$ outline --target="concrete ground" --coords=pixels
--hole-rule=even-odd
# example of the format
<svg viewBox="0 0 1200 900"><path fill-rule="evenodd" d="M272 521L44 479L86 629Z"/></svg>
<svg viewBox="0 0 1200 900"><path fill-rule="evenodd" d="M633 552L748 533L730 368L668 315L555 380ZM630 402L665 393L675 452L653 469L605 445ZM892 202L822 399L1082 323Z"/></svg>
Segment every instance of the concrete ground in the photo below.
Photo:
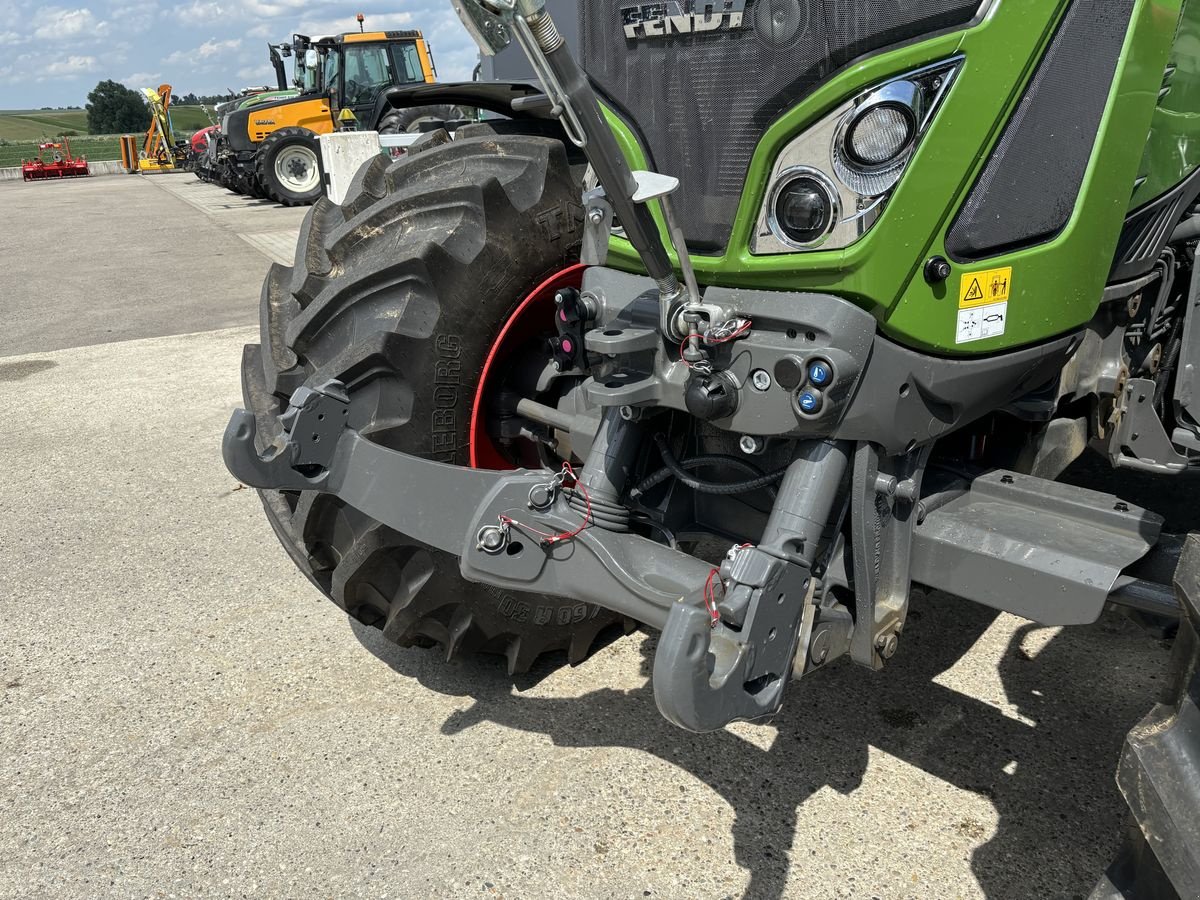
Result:
<svg viewBox="0 0 1200 900"><path fill-rule="evenodd" d="M842 663L791 689L785 711L771 723L694 737L660 719L647 682L654 637L639 633L611 644L576 669L552 659L515 680L492 658L445 665L435 651L394 648L344 617L295 571L269 530L253 491L240 490L223 468L217 447L230 410L239 403L238 366L242 343L255 340L259 283L303 214L238 198L184 176L1 186L0 381L9 391L0 451L9 469L0 496L0 897L266 896L692 898L1040 898L1085 896L1115 850L1123 807L1112 778L1124 732L1149 709L1166 656L1165 648L1115 614L1086 629L1046 629L939 595L917 601L898 657L878 676Z"/></svg>

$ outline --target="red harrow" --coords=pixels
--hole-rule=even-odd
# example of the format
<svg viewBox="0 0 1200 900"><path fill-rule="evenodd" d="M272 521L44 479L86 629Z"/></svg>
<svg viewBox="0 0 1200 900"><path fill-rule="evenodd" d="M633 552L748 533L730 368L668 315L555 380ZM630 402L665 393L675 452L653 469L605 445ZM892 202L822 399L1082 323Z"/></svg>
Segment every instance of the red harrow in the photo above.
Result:
<svg viewBox="0 0 1200 900"><path fill-rule="evenodd" d="M88 176L90 171L85 157L76 158L71 153L68 143L65 138L60 142L47 142L39 144L39 157L32 160L24 160L22 164L22 180L27 181Z"/></svg>

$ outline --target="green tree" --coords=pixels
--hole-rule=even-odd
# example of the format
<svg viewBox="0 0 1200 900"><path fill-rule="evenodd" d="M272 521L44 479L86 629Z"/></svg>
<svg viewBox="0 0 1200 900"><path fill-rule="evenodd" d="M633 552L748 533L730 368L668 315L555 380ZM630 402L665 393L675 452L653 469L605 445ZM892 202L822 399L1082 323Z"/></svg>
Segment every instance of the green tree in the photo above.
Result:
<svg viewBox="0 0 1200 900"><path fill-rule="evenodd" d="M110 134L143 131L149 127L151 116L150 111L140 94L113 80L105 80L98 83L95 89L88 94L87 115L88 131L92 134Z"/></svg>

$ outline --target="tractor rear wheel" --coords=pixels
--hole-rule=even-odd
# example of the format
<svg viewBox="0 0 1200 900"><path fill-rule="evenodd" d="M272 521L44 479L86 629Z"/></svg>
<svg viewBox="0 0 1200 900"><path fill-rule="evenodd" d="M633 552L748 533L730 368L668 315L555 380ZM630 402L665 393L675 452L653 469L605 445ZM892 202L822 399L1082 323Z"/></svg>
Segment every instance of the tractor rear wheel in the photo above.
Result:
<svg viewBox="0 0 1200 900"><path fill-rule="evenodd" d="M451 143L443 132L425 140L397 163L377 156L358 172L341 207L321 197L303 224L294 267L273 266L263 289L261 345L247 345L243 363L244 393L266 447L280 433L278 418L295 388L336 378L348 387L351 426L372 441L402 452L464 466L472 464L475 422L483 408L477 388L504 338L513 311L530 309L530 299L549 300L549 309L534 318L553 330L553 297L539 295L558 272L577 277L582 212L563 143L540 137L475 132ZM460 652L480 651L506 654L510 671L523 671L544 651L564 649L573 663L584 659L600 631L621 619L600 607L549 596L510 593L463 580L455 556L430 548L367 517L330 494L264 491L260 494L274 530L299 569L341 608L402 646L441 644L448 659Z"/></svg>
<svg viewBox="0 0 1200 900"><path fill-rule="evenodd" d="M256 177L269 198L286 206L311 205L322 195L318 142L315 134L307 129L298 127L286 127L273 132L262 141L255 154Z"/></svg>

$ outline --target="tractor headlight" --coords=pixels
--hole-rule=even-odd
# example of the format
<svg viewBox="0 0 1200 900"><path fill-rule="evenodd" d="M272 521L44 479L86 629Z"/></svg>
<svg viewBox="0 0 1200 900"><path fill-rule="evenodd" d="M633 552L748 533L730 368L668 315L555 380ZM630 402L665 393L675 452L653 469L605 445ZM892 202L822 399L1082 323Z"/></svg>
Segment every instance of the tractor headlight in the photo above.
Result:
<svg viewBox="0 0 1200 900"><path fill-rule="evenodd" d="M960 65L960 57L894 79L847 102L787 145L777 158L757 229L751 243L751 252L760 255L846 247L858 240L879 218L889 196L904 173ZM811 229L788 224L788 218L799 215L807 209ZM824 192L828 221L818 218L815 196ZM812 238L819 223L825 230Z"/></svg>
<svg viewBox="0 0 1200 900"><path fill-rule="evenodd" d="M916 135L916 122L912 110L907 107L890 104L877 106L856 116L848 123L845 138L845 149L848 157L854 164L869 167L885 165L896 160L910 148Z"/></svg>
<svg viewBox="0 0 1200 900"><path fill-rule="evenodd" d="M785 243L798 249L819 246L836 226L840 213L837 188L819 171L801 167L789 171L776 185L770 204L769 223L775 236Z"/></svg>

